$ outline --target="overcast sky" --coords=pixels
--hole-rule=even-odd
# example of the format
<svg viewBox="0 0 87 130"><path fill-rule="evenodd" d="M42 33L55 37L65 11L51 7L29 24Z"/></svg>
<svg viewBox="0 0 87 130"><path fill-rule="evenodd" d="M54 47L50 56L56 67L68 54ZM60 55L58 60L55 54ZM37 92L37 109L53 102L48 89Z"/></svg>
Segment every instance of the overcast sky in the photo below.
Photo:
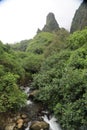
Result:
<svg viewBox="0 0 87 130"><path fill-rule="evenodd" d="M55 15L55 17L60 27L63 27L69 30L70 28L71 22L73 17L76 10L79 6L82 0L4 0L4 2L0 2L0 40L5 43L12 43L23 40L33 38L34 34L35 35L38 28L42 29L46 21L46 17L49 12L53 12Z"/></svg>

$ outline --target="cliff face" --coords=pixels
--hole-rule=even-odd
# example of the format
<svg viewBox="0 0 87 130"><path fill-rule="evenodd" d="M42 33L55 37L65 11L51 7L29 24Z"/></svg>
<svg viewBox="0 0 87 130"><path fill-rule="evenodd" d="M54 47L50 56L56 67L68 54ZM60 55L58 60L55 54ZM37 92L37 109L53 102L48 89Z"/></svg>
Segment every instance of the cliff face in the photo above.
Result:
<svg viewBox="0 0 87 130"><path fill-rule="evenodd" d="M81 30L84 29L85 26L87 26L87 0L84 0L76 12L72 22L71 28L70 32L72 33L77 30Z"/></svg>
<svg viewBox="0 0 87 130"><path fill-rule="evenodd" d="M43 28L42 31L46 32L50 32L55 31L59 29L59 26L57 22L53 13L49 13L47 16L46 20L46 24Z"/></svg>

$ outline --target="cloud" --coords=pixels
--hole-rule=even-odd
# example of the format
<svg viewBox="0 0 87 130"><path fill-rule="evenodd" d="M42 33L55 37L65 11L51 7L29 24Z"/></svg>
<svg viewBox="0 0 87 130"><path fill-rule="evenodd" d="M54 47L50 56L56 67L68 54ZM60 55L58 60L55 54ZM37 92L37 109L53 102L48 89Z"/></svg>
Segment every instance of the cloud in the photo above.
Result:
<svg viewBox="0 0 87 130"><path fill-rule="evenodd" d="M14 42L19 41L24 39L28 39L32 38L35 34L37 30L37 28L43 28L44 25L46 20L46 16L49 12L53 12L54 13L56 18L58 22L61 27L66 27L64 28L69 29L70 27L71 22L74 15L76 9L77 9L81 2L78 0L58 0L5 0L0 6L0 40L1 40L6 43L7 42Z"/></svg>

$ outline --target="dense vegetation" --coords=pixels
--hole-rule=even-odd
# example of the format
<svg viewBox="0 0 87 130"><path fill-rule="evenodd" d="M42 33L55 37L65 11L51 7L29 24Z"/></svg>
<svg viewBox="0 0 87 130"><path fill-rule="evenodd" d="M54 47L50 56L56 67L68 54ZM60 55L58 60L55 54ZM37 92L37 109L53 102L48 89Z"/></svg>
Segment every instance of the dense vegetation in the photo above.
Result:
<svg viewBox="0 0 87 130"><path fill-rule="evenodd" d="M0 112L4 112L10 110L16 110L18 109L25 104L27 96L22 92L18 86L18 85L20 83L24 76L25 72L21 64L19 64L19 59L12 50L9 45L4 45L1 41L0 44ZM18 79L19 81L19 82L18 84Z"/></svg>
<svg viewBox="0 0 87 130"><path fill-rule="evenodd" d="M39 73L34 75L34 80L32 84L32 86L39 90L39 92L36 97L37 100L41 101L46 105L48 106L50 110L54 112L54 113L58 119L61 125L64 130L67 130L72 129L70 130L84 129L85 126L87 126L87 116L86 118L87 110L87 29L84 29L86 30L76 32L70 36L65 44L64 48L62 47L60 52L58 51L56 51L46 58L42 64Z"/></svg>
<svg viewBox="0 0 87 130"><path fill-rule="evenodd" d="M0 44L0 112L6 112L8 111L20 109L20 107L24 106L27 97L26 96L22 91L19 86L24 85L26 86L27 84L31 83L31 87L32 87L39 90L37 94L36 95L35 99L42 102L44 105L48 106L48 109L54 113L62 127L62 129L67 130L71 130L84 129L87 125L87 116L86 118L87 110L87 29L81 30L83 31L78 31L70 35L65 29L61 29L53 33L47 32L39 32L34 38L30 40L26 40L16 44L10 45L4 45L1 41Z"/></svg>

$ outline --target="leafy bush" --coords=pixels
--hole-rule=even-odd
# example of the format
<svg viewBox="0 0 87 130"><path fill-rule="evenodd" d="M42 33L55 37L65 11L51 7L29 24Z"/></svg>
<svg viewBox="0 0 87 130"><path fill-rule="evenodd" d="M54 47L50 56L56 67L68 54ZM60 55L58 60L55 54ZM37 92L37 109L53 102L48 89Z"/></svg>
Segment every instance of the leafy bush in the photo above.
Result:
<svg viewBox="0 0 87 130"><path fill-rule="evenodd" d="M19 89L16 82L17 82L18 75L15 75L11 73L6 73L5 75L1 76L0 81L0 112L4 112L10 110L16 110L23 106L25 104L27 96Z"/></svg>
<svg viewBox="0 0 87 130"><path fill-rule="evenodd" d="M78 49L80 47L87 43L87 29L83 29L85 30L75 32L71 35L68 41L68 47L72 50Z"/></svg>

